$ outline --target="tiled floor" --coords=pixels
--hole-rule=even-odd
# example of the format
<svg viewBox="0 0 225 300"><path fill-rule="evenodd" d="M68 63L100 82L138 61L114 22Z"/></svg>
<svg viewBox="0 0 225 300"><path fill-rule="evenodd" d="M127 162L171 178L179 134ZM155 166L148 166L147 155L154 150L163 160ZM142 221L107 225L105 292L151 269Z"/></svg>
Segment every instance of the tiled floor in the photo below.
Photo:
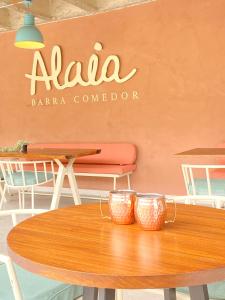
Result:
<svg viewBox="0 0 225 300"><path fill-rule="evenodd" d="M162 291L146 290L127 290L123 291L123 300L163 300ZM0 218L0 252L3 253L7 253L6 246L6 239L7 233L10 229L11 227L11 222L10 218L4 218ZM48 209L50 206L51 197L49 196L39 196L39 195L35 197L35 208L39 208ZM15 196L10 196L10 199L5 206L4 209L14 209L18 207L18 199L17 195L13 195ZM71 198L67 197L60 199L60 207L71 205L73 205L73 202ZM26 195L26 208L30 208L30 195ZM87 202L91 200L89 200L82 200L82 202ZM181 299L178 296L178 300ZM188 299L187 297L185 300Z"/></svg>

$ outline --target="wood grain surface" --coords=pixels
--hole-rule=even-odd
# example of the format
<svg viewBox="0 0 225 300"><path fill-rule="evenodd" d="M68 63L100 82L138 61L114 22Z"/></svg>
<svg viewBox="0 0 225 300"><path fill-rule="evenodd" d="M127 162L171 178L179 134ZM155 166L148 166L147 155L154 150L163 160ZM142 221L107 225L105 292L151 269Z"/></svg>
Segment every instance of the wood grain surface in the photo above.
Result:
<svg viewBox="0 0 225 300"><path fill-rule="evenodd" d="M93 287L112 288L161 288L200 285L225 279L225 211L211 208L187 205L177 205L177 221L173 224L166 224L162 231L143 231L137 224L129 225L115 225L110 220L101 218L99 204L87 204L89 205L74 206L51 211L31 218L19 224L9 233L8 238L9 253L13 260L24 268L40 275L70 283ZM103 204L103 210L107 215L108 205Z"/></svg>
<svg viewBox="0 0 225 300"><path fill-rule="evenodd" d="M55 159L62 160L66 160L74 157L75 158L88 155L93 155L101 152L100 151L99 149L34 149L34 150L27 152L29 153L15 152L0 152L0 159L3 158L23 158L29 160L38 160L42 159L44 160L48 159L52 160Z"/></svg>
<svg viewBox="0 0 225 300"><path fill-rule="evenodd" d="M199 156L203 155L208 156L214 156L219 155L217 156L224 155L225 155L225 148L195 148L182 152L175 154L178 155L188 155Z"/></svg>

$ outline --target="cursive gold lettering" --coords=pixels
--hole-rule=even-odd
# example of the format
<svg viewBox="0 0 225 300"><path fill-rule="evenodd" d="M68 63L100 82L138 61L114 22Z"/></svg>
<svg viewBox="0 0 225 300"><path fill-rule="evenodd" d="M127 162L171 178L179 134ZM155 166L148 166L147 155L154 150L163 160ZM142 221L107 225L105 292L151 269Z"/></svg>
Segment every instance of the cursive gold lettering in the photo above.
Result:
<svg viewBox="0 0 225 300"><path fill-rule="evenodd" d="M48 91L52 89L51 82L57 90L62 90L68 88L72 88L78 84L85 87L88 86L97 86L104 82L110 82L114 81L118 83L123 83L127 81L133 77L138 69L132 69L125 77L120 77L120 58L116 55L109 55L104 62L101 69L99 69L99 57L96 53L91 55L89 59L87 71L87 82L82 77L82 63L78 61L74 61L70 62L65 71L64 78L64 82L60 85L59 78L62 71L62 54L61 50L59 46L54 46L52 50L51 59L51 74L48 74L48 72L41 54L39 51L35 51L32 69L32 74L25 74L26 78L30 79L31 83L30 90L31 95L35 95L36 93L37 82L44 82L45 86ZM101 43L96 42L93 49L97 52L103 51L103 47ZM73 69L75 69L75 76L71 80L71 74ZM109 76L109 66L112 65L113 69ZM38 68L39 66L41 75L38 74ZM99 78L97 80L97 74L99 74Z"/></svg>

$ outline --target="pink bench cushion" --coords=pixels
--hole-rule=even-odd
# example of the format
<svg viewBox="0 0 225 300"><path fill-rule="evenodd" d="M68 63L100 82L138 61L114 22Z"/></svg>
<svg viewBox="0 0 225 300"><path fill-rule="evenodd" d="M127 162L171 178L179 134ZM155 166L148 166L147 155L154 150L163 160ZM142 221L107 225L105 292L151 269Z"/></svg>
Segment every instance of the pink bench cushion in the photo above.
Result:
<svg viewBox="0 0 225 300"><path fill-rule="evenodd" d="M101 153L99 154L78 158L75 163L82 164L94 164L117 165L131 165L135 163L136 159L136 149L135 145L127 143L114 143L110 144L102 143L89 143L81 144L83 143L61 144L44 144L31 144L28 146L28 150L44 148L45 149L77 149L81 148L90 149L101 149Z"/></svg>
<svg viewBox="0 0 225 300"><path fill-rule="evenodd" d="M135 164L129 165L105 165L101 164L97 165L93 164L75 164L73 168L75 173L87 173L106 174L116 174L120 175L125 173L132 172L136 169L136 165ZM23 168L27 171L32 171L34 170L33 166L29 165L28 165ZM38 171L42 171L44 170L42 165L38 165L37 167ZM47 165L47 171L50 172L52 171L50 165L51 164ZM54 164L54 171L57 172L58 168L57 164Z"/></svg>
<svg viewBox="0 0 225 300"><path fill-rule="evenodd" d="M136 169L136 165L135 164L129 165L105 165L101 164L97 165L89 164L76 164L74 167L75 173L88 173L107 174L122 174L130 172L132 172Z"/></svg>
<svg viewBox="0 0 225 300"><path fill-rule="evenodd" d="M225 179L225 169L220 170L222 169L217 169L213 171L212 174L211 178L220 179Z"/></svg>

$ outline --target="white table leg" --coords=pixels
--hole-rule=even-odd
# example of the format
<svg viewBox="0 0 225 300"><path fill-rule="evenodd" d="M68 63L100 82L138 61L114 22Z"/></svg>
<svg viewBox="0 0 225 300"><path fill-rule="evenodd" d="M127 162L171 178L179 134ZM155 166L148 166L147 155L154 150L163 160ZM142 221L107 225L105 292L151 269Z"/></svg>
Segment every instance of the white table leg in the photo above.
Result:
<svg viewBox="0 0 225 300"><path fill-rule="evenodd" d="M56 182L54 189L51 205L50 209L53 210L58 208L59 202L60 197L63 184L65 175L66 175L66 171L67 171L63 164L58 160L55 160L59 167L57 175Z"/></svg>
<svg viewBox="0 0 225 300"><path fill-rule="evenodd" d="M76 180L73 169L73 164L75 160L75 158L70 158L72 159L69 159L67 164L66 166L60 161L56 159L55 161L59 167L56 179L56 181L54 189L53 198L52 196L51 210L56 209L58 208L61 191L62 189L65 176L66 175L68 176L70 187L72 191L73 198L75 205L77 205L81 204L78 188Z"/></svg>
<svg viewBox="0 0 225 300"><path fill-rule="evenodd" d="M73 169L73 164L75 159L71 160L69 160L69 162L67 166L67 173L69 181L70 187L72 191L73 198L75 205L80 205L81 203L79 192L76 180Z"/></svg>

